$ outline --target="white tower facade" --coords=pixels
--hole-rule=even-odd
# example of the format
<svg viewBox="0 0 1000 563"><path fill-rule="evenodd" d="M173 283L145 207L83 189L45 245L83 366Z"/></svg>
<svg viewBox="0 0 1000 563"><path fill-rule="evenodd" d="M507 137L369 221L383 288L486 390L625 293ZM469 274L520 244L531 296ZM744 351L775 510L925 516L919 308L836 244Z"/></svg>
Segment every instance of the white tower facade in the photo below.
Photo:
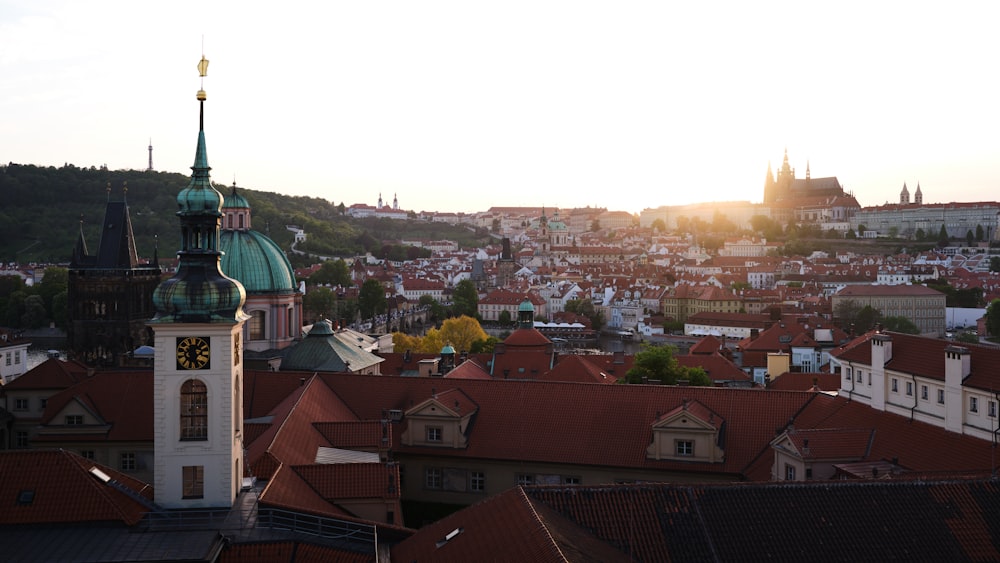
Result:
<svg viewBox="0 0 1000 563"><path fill-rule="evenodd" d="M230 507L241 491L243 471L242 401L243 366L241 346L242 324L191 323L171 323L155 326L154 395L154 472L155 502L166 508Z"/></svg>
<svg viewBox="0 0 1000 563"><path fill-rule="evenodd" d="M243 377L242 330L248 317L244 310L246 291L239 282L224 275L221 270L220 229L224 197L211 185L204 131L204 91L199 89L200 113L198 143L190 183L177 196L181 241L177 272L158 286L152 296L157 315L148 323L154 332L154 501L164 508L183 509L232 506L241 489L244 470L242 383ZM208 61L204 57L198 67L202 78L206 74Z"/></svg>

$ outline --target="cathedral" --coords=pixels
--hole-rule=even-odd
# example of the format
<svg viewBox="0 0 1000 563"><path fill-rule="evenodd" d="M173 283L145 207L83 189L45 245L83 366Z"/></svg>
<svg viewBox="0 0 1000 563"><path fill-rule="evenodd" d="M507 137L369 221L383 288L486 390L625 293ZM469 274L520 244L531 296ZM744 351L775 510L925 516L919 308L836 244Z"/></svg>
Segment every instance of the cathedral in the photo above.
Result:
<svg viewBox="0 0 1000 563"><path fill-rule="evenodd" d="M790 167L786 148L782 165L775 176L769 164L764 187L764 204L772 204L780 201L806 197L823 196L830 197L845 196L843 189L836 177L812 178L810 172L808 162L806 169L805 178L795 178L795 168Z"/></svg>

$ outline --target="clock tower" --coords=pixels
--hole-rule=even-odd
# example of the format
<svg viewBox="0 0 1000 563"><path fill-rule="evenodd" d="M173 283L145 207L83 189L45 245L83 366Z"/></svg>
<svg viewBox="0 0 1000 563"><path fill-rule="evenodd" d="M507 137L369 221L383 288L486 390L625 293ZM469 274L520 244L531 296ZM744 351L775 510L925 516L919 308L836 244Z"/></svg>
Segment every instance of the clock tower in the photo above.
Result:
<svg viewBox="0 0 1000 563"><path fill-rule="evenodd" d="M241 343L243 326L248 318L243 308L246 297L245 289L239 282L224 275L220 268L221 253L219 247L223 195L211 185L204 133L204 89L196 94L200 104L199 132L191 182L177 195L181 239L177 273L157 286L153 296L156 315L149 323L155 334L154 387L154 474L155 502L166 508L231 507L240 490L244 471L242 421L243 353ZM203 56L198 68L202 78L207 74L208 62Z"/></svg>

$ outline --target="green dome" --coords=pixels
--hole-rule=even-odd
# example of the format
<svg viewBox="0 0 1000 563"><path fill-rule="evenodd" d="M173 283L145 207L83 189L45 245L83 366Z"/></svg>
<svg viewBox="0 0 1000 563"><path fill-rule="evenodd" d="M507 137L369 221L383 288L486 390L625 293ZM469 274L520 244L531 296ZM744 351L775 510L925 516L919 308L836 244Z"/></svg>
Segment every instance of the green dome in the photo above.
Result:
<svg viewBox="0 0 1000 563"><path fill-rule="evenodd" d="M229 195L226 196L222 208L251 208L246 198L237 192L234 184L233 188Z"/></svg>
<svg viewBox="0 0 1000 563"><path fill-rule="evenodd" d="M243 307L246 297L245 288L237 281L220 275L217 268L207 264L183 264L175 276L164 281L154 290L153 301L157 314L152 323L228 322L238 322L246 317Z"/></svg>
<svg viewBox="0 0 1000 563"><path fill-rule="evenodd" d="M441 351L441 355L453 355L455 354L455 350L450 344L446 344L442 349Z"/></svg>
<svg viewBox="0 0 1000 563"><path fill-rule="evenodd" d="M518 308L518 312L529 312L534 313L534 309L533 305L529 299L525 298L520 304Z"/></svg>
<svg viewBox="0 0 1000 563"><path fill-rule="evenodd" d="M280 247L264 234L251 230L222 230L220 238L220 249L223 253L220 266L225 275L240 281L249 294L265 294L290 293L296 290L294 271L287 257Z"/></svg>

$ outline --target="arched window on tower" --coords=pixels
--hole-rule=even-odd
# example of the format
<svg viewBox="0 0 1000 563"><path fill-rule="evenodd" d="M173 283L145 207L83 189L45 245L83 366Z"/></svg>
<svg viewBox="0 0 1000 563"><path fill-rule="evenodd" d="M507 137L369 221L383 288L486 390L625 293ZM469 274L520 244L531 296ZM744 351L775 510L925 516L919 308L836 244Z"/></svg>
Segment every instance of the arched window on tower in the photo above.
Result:
<svg viewBox="0 0 1000 563"><path fill-rule="evenodd" d="M265 340L265 312L260 310L255 310L250 313L251 317L248 323L249 327L249 340Z"/></svg>
<svg viewBox="0 0 1000 563"><path fill-rule="evenodd" d="M207 388L204 382L190 378L182 384L180 398L180 439L188 441L202 441L208 439L208 413Z"/></svg>

